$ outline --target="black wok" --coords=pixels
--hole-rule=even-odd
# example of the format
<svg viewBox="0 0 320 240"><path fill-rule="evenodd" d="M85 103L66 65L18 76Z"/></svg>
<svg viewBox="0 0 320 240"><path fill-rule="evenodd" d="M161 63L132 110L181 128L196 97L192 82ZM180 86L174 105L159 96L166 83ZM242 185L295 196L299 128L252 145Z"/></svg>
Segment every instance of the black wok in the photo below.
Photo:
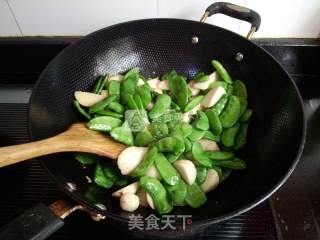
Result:
<svg viewBox="0 0 320 240"><path fill-rule="evenodd" d="M211 73L210 59L218 59L226 67L233 79L242 79L248 87L249 103L254 112L246 147L240 154L247 162L247 170L233 173L230 178L214 191L209 193L207 203L198 209L192 209L188 207L178 207L171 213L175 215L181 214L192 215L193 223L184 231L180 229L173 231L138 231L139 236L152 236L164 237L186 235L197 231L202 227L230 218L249 210L266 199L284 183L294 169L302 152L306 131L302 101L296 86L291 78L273 57L248 39L227 30L207 24L188 20L168 19L150 19L128 22L112 26L93 33L68 47L52 60L42 73L33 91L29 112L29 126L31 140L43 139L63 131L74 122L79 121L79 116L72 106L73 92L77 90L89 90L99 75L107 73L112 74L124 72L134 67L139 67L143 75L150 77L158 76L173 69L191 79L199 69ZM128 231L127 221L130 214L121 210L118 201L110 196L110 192L88 183L86 177L90 169L83 170L78 162L72 160L71 154L55 154L41 158L44 167L63 191L91 213L99 213L114 222L116 227ZM251 22L253 27L248 37L259 27L260 17L255 11L224 3L216 3L208 8L204 18L215 13L222 13ZM135 213L145 217L154 212L148 209L139 208ZM47 228L44 237L61 225L56 223Z"/></svg>

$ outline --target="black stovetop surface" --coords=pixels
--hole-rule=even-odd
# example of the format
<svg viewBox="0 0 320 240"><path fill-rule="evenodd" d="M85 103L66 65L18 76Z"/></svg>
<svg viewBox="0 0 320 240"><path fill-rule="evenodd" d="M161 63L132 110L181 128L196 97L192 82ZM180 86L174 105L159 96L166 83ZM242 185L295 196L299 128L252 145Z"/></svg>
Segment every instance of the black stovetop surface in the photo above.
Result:
<svg viewBox="0 0 320 240"><path fill-rule="evenodd" d="M319 169L320 165L320 148L316 148L320 142L320 60L320 42L300 41L259 40L257 41L260 45L272 54L286 69L297 83L304 100L306 113L308 120L308 130L306 146L303 156L297 168L284 186L268 200L246 213L210 227L193 239L320 239L319 223L320 217L320 190L318 186L320 179ZM27 120L28 102L32 87L41 71L45 66L58 52L71 43L74 39L0 39L0 146L22 143L28 140L27 129ZM54 185L36 160L0 169L0 188L2 193L0 199L0 226L5 224L35 204L41 202L49 204L65 196ZM54 234L50 239L54 240L71 239L89 239L105 237L122 236L116 230L109 228L107 223L94 223L85 213L76 213L67 219L65 227Z"/></svg>

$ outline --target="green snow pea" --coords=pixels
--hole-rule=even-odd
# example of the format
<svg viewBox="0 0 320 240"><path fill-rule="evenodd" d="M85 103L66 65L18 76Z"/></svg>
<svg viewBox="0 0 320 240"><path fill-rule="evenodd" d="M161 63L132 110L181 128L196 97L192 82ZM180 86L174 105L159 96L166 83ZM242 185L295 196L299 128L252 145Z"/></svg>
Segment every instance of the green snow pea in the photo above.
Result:
<svg viewBox="0 0 320 240"><path fill-rule="evenodd" d="M235 142L233 147L236 151L237 150L241 148L245 145L246 142L248 129L249 123L242 123L238 132L237 137L236 135Z"/></svg>
<svg viewBox="0 0 320 240"><path fill-rule="evenodd" d="M124 78L120 83L121 94L124 93L130 94L134 94L135 92L138 79L139 78L135 76L131 76L133 77Z"/></svg>
<svg viewBox="0 0 320 240"><path fill-rule="evenodd" d="M189 90L185 77L177 75L174 76L169 78L168 77L169 86L170 90L171 90L174 101L179 105L180 109L184 109L188 102L189 95L188 92L188 88Z"/></svg>
<svg viewBox="0 0 320 240"><path fill-rule="evenodd" d="M116 118L111 117L107 116L99 116L101 117L96 117L92 119L87 123L87 127L91 130L99 131L104 132L108 132L115 128L120 126L122 123L122 121Z"/></svg>
<svg viewBox="0 0 320 240"><path fill-rule="evenodd" d="M168 194L172 200L174 205L181 205L183 204L188 192L186 183L181 179L180 180L177 184L173 186L166 183L163 183L163 184L166 189Z"/></svg>
<svg viewBox="0 0 320 240"><path fill-rule="evenodd" d="M240 122L248 122L250 120L253 113L254 112L250 109L247 109L243 114L240 119Z"/></svg>
<svg viewBox="0 0 320 240"><path fill-rule="evenodd" d="M140 164L135 168L131 174L131 176L136 177L141 177L145 174L148 169L154 162L157 156L158 152L157 148L155 147L151 147L146 154L144 158Z"/></svg>
<svg viewBox="0 0 320 240"><path fill-rule="evenodd" d="M156 142L155 146L158 148L159 152L163 152L168 153L166 152L172 153L176 155L178 155L184 152L185 148L183 139L177 138L179 137L173 136L175 137L166 137L161 139Z"/></svg>
<svg viewBox="0 0 320 240"><path fill-rule="evenodd" d="M222 132L221 139L222 144L227 147L232 147L234 145L236 137L240 127L240 123L236 123L233 127L226 129Z"/></svg>
<svg viewBox="0 0 320 240"><path fill-rule="evenodd" d="M219 100L212 108L212 110L213 110L219 115L221 114L225 107L228 101L228 95L226 94L222 96Z"/></svg>
<svg viewBox="0 0 320 240"><path fill-rule="evenodd" d="M124 78L125 80L129 78L132 78L138 80L139 76L140 76L139 73L139 69L140 68L137 67L133 68L127 72L124 76Z"/></svg>
<svg viewBox="0 0 320 240"><path fill-rule="evenodd" d="M200 95L198 96L197 96L190 101L189 101L185 107L184 112L187 112L191 110L201 103L204 97L205 96Z"/></svg>
<svg viewBox="0 0 320 240"><path fill-rule="evenodd" d="M201 189L197 183L193 183L192 185L188 185L187 188L188 193L185 199L186 204L193 208L197 208L206 203L207 199L205 194Z"/></svg>
<svg viewBox="0 0 320 240"><path fill-rule="evenodd" d="M144 106L142 100L140 96L136 94L136 95L133 96L133 98L135 102L138 109L144 109Z"/></svg>
<svg viewBox="0 0 320 240"><path fill-rule="evenodd" d="M75 107L81 115L83 115L86 119L90 120L91 118L91 117L81 106L77 100L73 100L73 103Z"/></svg>
<svg viewBox="0 0 320 240"><path fill-rule="evenodd" d="M226 70L222 65L221 63L216 60L212 60L211 62L213 66L217 71L222 80L224 80L226 82L231 84L232 82L232 80L230 76Z"/></svg>
<svg viewBox="0 0 320 240"><path fill-rule="evenodd" d="M214 110L210 109L206 111L206 115L208 119L209 124L211 132L215 135L219 137L222 131L222 126L220 121L219 116Z"/></svg>
<svg viewBox="0 0 320 240"><path fill-rule="evenodd" d="M211 140L216 142L220 142L220 136L215 135L210 131L205 131L205 135L202 137L205 139Z"/></svg>
<svg viewBox="0 0 320 240"><path fill-rule="evenodd" d="M108 109L109 109L117 113L122 114L123 114L125 109L124 108L120 103L116 102L112 102L108 105Z"/></svg>
<svg viewBox="0 0 320 240"><path fill-rule="evenodd" d="M154 138L159 139L164 137L168 135L169 134L169 130L167 124L165 123L152 122L148 127L149 130L151 134Z"/></svg>
<svg viewBox="0 0 320 240"><path fill-rule="evenodd" d="M108 178L106 177L104 173L104 169L103 165L99 162L98 162L95 167L94 176L94 181L98 186L103 187L108 189L112 187L113 186L113 182Z"/></svg>
<svg viewBox="0 0 320 240"><path fill-rule="evenodd" d="M207 173L207 169L204 167L198 167L196 168L197 172L196 179L196 183L200 185L201 186L204 182L206 179Z"/></svg>
<svg viewBox="0 0 320 240"><path fill-rule="evenodd" d="M145 130L138 132L135 138L135 145L138 146L146 146L152 142L156 140L152 135L146 128Z"/></svg>
<svg viewBox="0 0 320 240"><path fill-rule="evenodd" d="M219 178L219 183L221 183L227 179L230 175L232 173L232 169L226 168L225 167L222 171L222 175L220 179Z"/></svg>
<svg viewBox="0 0 320 240"><path fill-rule="evenodd" d="M175 129L173 129L170 133L170 137L173 137L179 140L179 141L184 143L184 135L181 129L181 126L177 124Z"/></svg>
<svg viewBox="0 0 320 240"><path fill-rule="evenodd" d="M101 81L105 78L104 77L102 74L101 76L99 76L95 83L93 88L91 92L97 94L98 94L99 89L101 85Z"/></svg>
<svg viewBox="0 0 320 240"><path fill-rule="evenodd" d="M148 106L152 99L151 93L149 85L145 84L144 85L138 86L136 89L136 93L140 96L143 106L143 108L146 108Z"/></svg>
<svg viewBox="0 0 320 240"><path fill-rule="evenodd" d="M180 111L181 110L179 106L179 105L172 101L171 104L171 108L176 111Z"/></svg>
<svg viewBox="0 0 320 240"><path fill-rule="evenodd" d="M114 162L109 162L111 161L107 162L104 165L103 171L105 176L113 182L116 182L121 176L121 174L117 166Z"/></svg>
<svg viewBox="0 0 320 240"><path fill-rule="evenodd" d="M198 166L201 166L211 168L212 164L211 160L207 157L200 143L196 142L195 142L192 147L192 155L195 162Z"/></svg>
<svg viewBox="0 0 320 240"><path fill-rule="evenodd" d="M135 94L137 79L133 78L129 78L127 79L123 79L125 80L121 81L120 87L121 91L120 90L121 102L123 104L127 104L127 96L130 95L132 95L131 96Z"/></svg>
<svg viewBox="0 0 320 240"><path fill-rule="evenodd" d="M129 183L129 178L126 176L122 176L121 174L120 178L117 179L114 183L114 185L122 187L127 186Z"/></svg>
<svg viewBox="0 0 320 240"><path fill-rule="evenodd" d="M180 176L176 169L175 169L162 153L158 153L155 159L155 165L161 177L167 184L172 185L176 185L180 180Z"/></svg>
<svg viewBox="0 0 320 240"><path fill-rule="evenodd" d="M117 127L111 130L110 135L112 138L119 142L123 143L127 145L132 146L134 142L134 138L131 130L126 122L121 126Z"/></svg>
<svg viewBox="0 0 320 240"><path fill-rule="evenodd" d="M108 116L120 119L123 119L124 115L123 117L123 114L120 114L112 111L106 110L101 110L99 111L95 114L102 116Z"/></svg>
<svg viewBox="0 0 320 240"><path fill-rule="evenodd" d="M101 110L102 110L106 107L112 102L114 102L117 98L117 96L115 95L111 95L106 98L90 107L88 112L90 113L88 114L93 114Z"/></svg>
<svg viewBox="0 0 320 240"><path fill-rule="evenodd" d="M162 74L161 80L167 80L177 75L177 74L175 70L172 70L168 72L163 75Z"/></svg>
<svg viewBox="0 0 320 240"><path fill-rule="evenodd" d="M218 87L222 87L227 91L229 84L223 81L216 81L210 84L208 89L210 89Z"/></svg>
<svg viewBox="0 0 320 240"><path fill-rule="evenodd" d="M169 131L172 131L176 129L177 124L179 124L179 122L174 120L168 122L164 122L167 124Z"/></svg>
<svg viewBox="0 0 320 240"><path fill-rule="evenodd" d="M240 117L244 113L247 108L248 104L247 97L247 90L245 85L242 81L238 80L236 80L233 85L234 88L233 95L237 96L240 102Z"/></svg>
<svg viewBox="0 0 320 240"><path fill-rule="evenodd" d="M131 110L136 109L137 111L138 107L138 106L135 101L133 95L129 94L123 94L122 96L124 100L124 101L126 104L128 109L133 109Z"/></svg>
<svg viewBox="0 0 320 240"><path fill-rule="evenodd" d="M164 214L169 213L172 209L172 204L168 197L167 192L163 185L155 178L147 176L144 176L140 178L140 185L151 197L155 206L155 208L159 214Z"/></svg>
<svg viewBox="0 0 320 240"><path fill-rule="evenodd" d="M172 163L179 159L181 155L177 155L172 153L167 153L166 156L167 160L171 163Z"/></svg>
<svg viewBox="0 0 320 240"><path fill-rule="evenodd" d="M230 159L234 157L234 153L225 151L206 151L206 156L212 160L225 160Z"/></svg>
<svg viewBox="0 0 320 240"><path fill-rule="evenodd" d="M190 88L187 89L188 96L187 97L188 100L187 103L189 100L192 96L192 92Z"/></svg>
<svg viewBox="0 0 320 240"><path fill-rule="evenodd" d="M246 99L247 97L247 90L245 84L240 80L236 80L235 82L234 80L233 86L234 90L233 91L233 95L238 96L236 97L241 97Z"/></svg>
<svg viewBox="0 0 320 240"><path fill-rule="evenodd" d="M206 132L207 131L199 130L194 128L193 127L192 132L188 137L192 143L193 142L194 142L199 140L203 138Z"/></svg>
<svg viewBox="0 0 320 240"><path fill-rule="evenodd" d="M191 141L187 138L186 137L184 141L185 147L185 151L187 152L191 151L192 147L192 145Z"/></svg>
<svg viewBox="0 0 320 240"><path fill-rule="evenodd" d="M228 86L226 90L226 93L228 96L233 95L233 85L232 84L228 84Z"/></svg>
<svg viewBox="0 0 320 240"><path fill-rule="evenodd" d="M106 82L108 78L108 74L104 75L106 76L101 76L96 83L93 90L93 93L97 94L101 94L101 91L104 89L105 85Z"/></svg>
<svg viewBox="0 0 320 240"><path fill-rule="evenodd" d="M239 116L241 117L246 110L248 105L248 101L247 99L242 97L238 97L240 104L240 111Z"/></svg>
<svg viewBox="0 0 320 240"><path fill-rule="evenodd" d="M212 161L212 165L215 166L219 166L232 169L238 170L242 170L246 169L246 164L242 159L238 158L234 157L236 158L225 160L216 160Z"/></svg>
<svg viewBox="0 0 320 240"><path fill-rule="evenodd" d="M77 160L81 163L85 165L89 165L95 163L99 158L98 156L93 154L87 153L86 153L79 152L74 154L76 160Z"/></svg>
<svg viewBox="0 0 320 240"><path fill-rule="evenodd" d="M196 82L204 82L209 80L209 75L207 75L203 72L199 72L194 76L193 80Z"/></svg>
<svg viewBox="0 0 320 240"><path fill-rule="evenodd" d="M194 127L196 127L198 129L203 130L205 131L209 129L209 121L207 115L203 112L199 110L197 112L197 117L194 121L193 123Z"/></svg>
<svg viewBox="0 0 320 240"><path fill-rule="evenodd" d="M193 129L191 125L185 122L182 122L180 125L181 130L184 138L186 138L192 134Z"/></svg>
<svg viewBox="0 0 320 240"><path fill-rule="evenodd" d="M170 96L166 94L162 94L157 97L157 98L154 106L150 112L149 111L149 116L151 119L155 119L160 117L161 116L170 108L171 100Z"/></svg>
<svg viewBox="0 0 320 240"><path fill-rule="evenodd" d="M223 112L221 113L220 118L221 123L224 128L229 128L233 126L237 121L239 117L240 113L240 104L239 99L235 96L230 96L226 106Z"/></svg>
<svg viewBox="0 0 320 240"><path fill-rule="evenodd" d="M108 94L111 95L115 95L119 96L120 94L120 82L118 81L113 80L109 82L108 87Z"/></svg>

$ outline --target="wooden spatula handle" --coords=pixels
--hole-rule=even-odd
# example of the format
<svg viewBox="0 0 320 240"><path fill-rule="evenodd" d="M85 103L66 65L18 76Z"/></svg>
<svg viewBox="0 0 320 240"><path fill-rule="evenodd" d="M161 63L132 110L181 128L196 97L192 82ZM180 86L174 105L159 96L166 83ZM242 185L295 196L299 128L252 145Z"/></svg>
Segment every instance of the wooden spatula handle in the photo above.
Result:
<svg viewBox="0 0 320 240"><path fill-rule="evenodd" d="M63 151L67 147L64 142L59 141L60 137L56 135L55 137L49 138L44 140L33 142L17 145L5 147L0 148L0 167L9 165L26 160L37 157L49 154Z"/></svg>
<svg viewBox="0 0 320 240"><path fill-rule="evenodd" d="M0 148L0 167L9 165L37 157L60 152L85 152L92 153L114 159L117 159L118 155L125 149L125 145L114 141L105 135L100 133L88 130L82 123L78 123L73 125L66 131L56 136L42 140L23 144L5 147Z"/></svg>

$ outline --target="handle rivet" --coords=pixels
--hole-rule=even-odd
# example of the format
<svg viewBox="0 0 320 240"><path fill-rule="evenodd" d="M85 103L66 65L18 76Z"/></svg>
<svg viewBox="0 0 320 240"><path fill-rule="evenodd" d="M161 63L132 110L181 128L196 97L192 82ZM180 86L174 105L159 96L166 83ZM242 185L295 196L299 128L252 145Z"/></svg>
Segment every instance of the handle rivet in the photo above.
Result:
<svg viewBox="0 0 320 240"><path fill-rule="evenodd" d="M105 205L101 203L98 203L94 205L101 210L107 210L106 206Z"/></svg>
<svg viewBox="0 0 320 240"><path fill-rule="evenodd" d="M199 42L199 38L197 36L193 36L192 38L192 42L193 44L197 44Z"/></svg>
<svg viewBox="0 0 320 240"><path fill-rule="evenodd" d="M77 190L77 188L76 184L71 182L67 182L66 185L69 190L69 191L73 191Z"/></svg>
<svg viewBox="0 0 320 240"><path fill-rule="evenodd" d="M91 216L92 220L97 221L97 222L105 219L106 217L106 216L99 214L95 214Z"/></svg>
<svg viewBox="0 0 320 240"><path fill-rule="evenodd" d="M235 59L237 60L235 61L241 62L243 60L244 56L241 52L238 52L236 55Z"/></svg>

